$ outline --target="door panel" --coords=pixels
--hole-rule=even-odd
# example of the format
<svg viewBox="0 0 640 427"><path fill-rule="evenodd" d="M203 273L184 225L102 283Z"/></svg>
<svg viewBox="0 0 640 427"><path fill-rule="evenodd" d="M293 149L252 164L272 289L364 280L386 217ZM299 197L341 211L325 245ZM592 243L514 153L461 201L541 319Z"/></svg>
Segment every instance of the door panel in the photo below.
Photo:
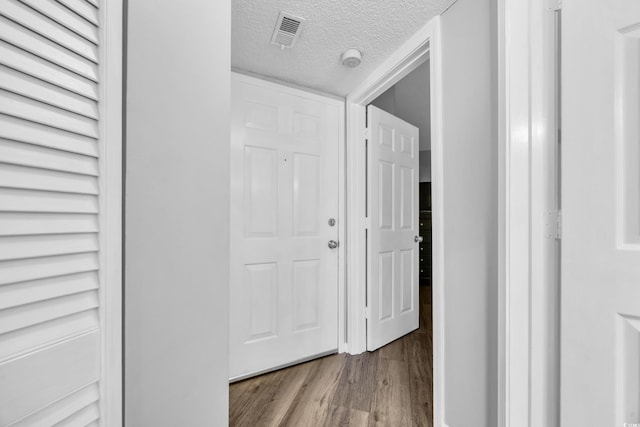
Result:
<svg viewBox="0 0 640 427"><path fill-rule="evenodd" d="M414 240L418 233L418 160L417 145L419 136L417 128L373 106L368 106L369 151L369 197L370 227L368 241L369 261L368 298L369 315L367 326L367 350L374 350L418 328L418 307L416 303L418 292L418 243Z"/></svg>
<svg viewBox="0 0 640 427"><path fill-rule="evenodd" d="M230 378L235 379L252 375L338 349L337 323L338 249L330 249L327 242L337 239L339 222L332 226L327 222L331 218L338 220L338 153L342 107L338 102L245 76L234 75L232 83L231 198L231 253Z"/></svg>
<svg viewBox="0 0 640 427"><path fill-rule="evenodd" d="M637 207L640 200L638 173L640 169L638 120L639 116L640 46L640 3L634 0L614 0L607 2L586 2L571 0L563 2L562 85L563 89L562 198L563 209L561 331L561 425L621 426L640 422L639 339L640 299L640 247L637 233L640 222Z"/></svg>

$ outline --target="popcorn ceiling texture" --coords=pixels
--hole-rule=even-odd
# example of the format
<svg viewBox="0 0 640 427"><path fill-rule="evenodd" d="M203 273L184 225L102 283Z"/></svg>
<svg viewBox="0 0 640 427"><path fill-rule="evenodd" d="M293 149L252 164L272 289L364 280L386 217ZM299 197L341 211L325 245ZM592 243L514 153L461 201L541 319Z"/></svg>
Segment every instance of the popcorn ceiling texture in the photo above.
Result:
<svg viewBox="0 0 640 427"><path fill-rule="evenodd" d="M236 69L254 73L340 96L344 96L357 87L361 81L434 16L438 15L448 8L456 0L233 0L232 35L232 66ZM280 9L306 19L296 45L292 48L283 50L270 43ZM363 51L362 64L352 70L341 65L340 57L345 50L353 47Z"/></svg>

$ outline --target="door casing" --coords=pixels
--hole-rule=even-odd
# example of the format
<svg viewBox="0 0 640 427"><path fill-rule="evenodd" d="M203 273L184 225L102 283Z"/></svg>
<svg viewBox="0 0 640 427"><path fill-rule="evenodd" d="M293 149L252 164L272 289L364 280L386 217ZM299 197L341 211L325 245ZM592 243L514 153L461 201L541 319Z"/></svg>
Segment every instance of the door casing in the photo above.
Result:
<svg viewBox="0 0 640 427"><path fill-rule="evenodd" d="M559 275L557 243L546 237L545 215L558 207L554 203L557 182L552 169L557 133L556 65L557 55L555 48L555 19L561 2L551 0L543 2L532 0L497 0L498 84L498 122L499 210L499 259L498 426L557 427L559 422Z"/></svg>
<svg viewBox="0 0 640 427"><path fill-rule="evenodd" d="M366 351L366 255L367 251L366 236L367 226L366 219L366 150L364 142L366 138L366 106L381 94L428 60L430 68L432 173L433 225L433 325L434 425L441 426L444 422L444 361L443 357L445 324L443 308L444 260L443 168L442 111L442 93L440 30L440 16L432 19L362 82L360 86L348 95L346 102L347 122L347 235L349 244L346 251L346 261L349 266L347 273L347 334L348 342L344 343L344 350L351 354L358 354Z"/></svg>

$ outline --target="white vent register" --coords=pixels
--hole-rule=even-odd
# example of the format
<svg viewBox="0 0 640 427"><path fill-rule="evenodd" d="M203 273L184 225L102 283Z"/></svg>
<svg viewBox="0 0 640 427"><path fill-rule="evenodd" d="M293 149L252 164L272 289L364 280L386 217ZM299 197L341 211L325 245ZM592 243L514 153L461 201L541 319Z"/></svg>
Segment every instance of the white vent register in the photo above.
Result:
<svg viewBox="0 0 640 427"><path fill-rule="evenodd" d="M293 47L297 41L304 19L281 11L270 43L280 46L281 49Z"/></svg>

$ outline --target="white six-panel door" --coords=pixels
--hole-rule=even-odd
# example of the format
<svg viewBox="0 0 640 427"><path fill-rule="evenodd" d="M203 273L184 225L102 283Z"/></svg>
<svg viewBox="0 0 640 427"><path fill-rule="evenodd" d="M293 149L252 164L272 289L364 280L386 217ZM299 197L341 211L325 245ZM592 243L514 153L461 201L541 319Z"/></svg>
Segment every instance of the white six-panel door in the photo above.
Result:
<svg viewBox="0 0 640 427"><path fill-rule="evenodd" d="M368 230L367 333L367 350L374 350L418 328L419 322L418 286L419 254L418 232L419 194L418 182L419 164L418 149L419 133L418 128L374 106L368 106L368 121Z"/></svg>
<svg viewBox="0 0 640 427"><path fill-rule="evenodd" d="M0 426L117 425L121 422L120 344L121 210L121 66L122 2L90 0L33 1L0 0Z"/></svg>
<svg viewBox="0 0 640 427"><path fill-rule="evenodd" d="M234 73L232 80L231 196L230 379L236 379L337 350L338 343L338 248L330 249L329 242L338 240L338 151L343 108L340 102Z"/></svg>
<svg viewBox="0 0 640 427"><path fill-rule="evenodd" d="M603 2L586 2L579 0L564 0L562 14L562 61L563 119L562 141L563 199L561 330L561 426L613 426L638 425L640 421L640 2L633 0L614 0Z"/></svg>

